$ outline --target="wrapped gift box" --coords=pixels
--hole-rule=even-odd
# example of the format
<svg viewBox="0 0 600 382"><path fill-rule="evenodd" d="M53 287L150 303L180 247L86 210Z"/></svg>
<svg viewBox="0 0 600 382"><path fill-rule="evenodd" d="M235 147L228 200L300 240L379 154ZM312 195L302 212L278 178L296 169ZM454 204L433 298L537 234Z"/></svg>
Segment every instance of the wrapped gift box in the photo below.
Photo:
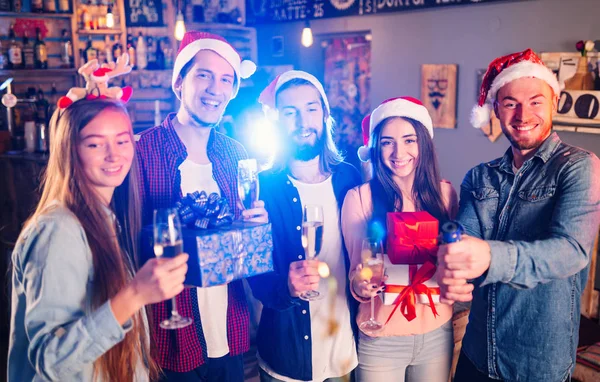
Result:
<svg viewBox="0 0 600 382"><path fill-rule="evenodd" d="M392 264L422 264L435 258L437 254L437 239L439 228L438 220L425 211L418 212L396 212L387 214L387 253Z"/></svg>
<svg viewBox="0 0 600 382"><path fill-rule="evenodd" d="M385 284L386 288L382 298L385 305L393 305L397 297L408 287L412 284L415 291L415 302L423 304L430 305L429 299L427 293L419 293L424 292L424 288L427 288L431 294L434 304L439 302L440 293L438 284L433 275L435 272L435 266L430 262L427 263L429 268L433 267L433 271L425 272L431 274L430 278L420 275L419 280L415 280L415 276L424 265L422 264L392 264L388 256L384 256L384 266L385 272L388 278Z"/></svg>
<svg viewBox="0 0 600 382"><path fill-rule="evenodd" d="M272 258L273 243L270 223L265 224L235 221L231 225L218 229L199 230L183 228L183 251L189 254L188 269L184 283L189 286L206 287L226 284L234 280L250 277L274 270ZM142 259L146 260L154 256L153 251L153 226L143 228L142 235Z"/></svg>

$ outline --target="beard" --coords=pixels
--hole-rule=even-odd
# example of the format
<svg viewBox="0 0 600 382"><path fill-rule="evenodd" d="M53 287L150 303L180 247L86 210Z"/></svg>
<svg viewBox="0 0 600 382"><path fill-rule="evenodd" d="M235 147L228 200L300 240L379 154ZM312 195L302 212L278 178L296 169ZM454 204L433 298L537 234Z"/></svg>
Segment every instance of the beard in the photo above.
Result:
<svg viewBox="0 0 600 382"><path fill-rule="evenodd" d="M323 132L319 136L316 131L317 130L311 129L316 136L316 140L313 144L307 143L298 144L293 137L302 134L302 130L298 130L291 134L288 141L291 157L297 160L304 161L308 161L313 159L322 153L325 144L325 140Z"/></svg>

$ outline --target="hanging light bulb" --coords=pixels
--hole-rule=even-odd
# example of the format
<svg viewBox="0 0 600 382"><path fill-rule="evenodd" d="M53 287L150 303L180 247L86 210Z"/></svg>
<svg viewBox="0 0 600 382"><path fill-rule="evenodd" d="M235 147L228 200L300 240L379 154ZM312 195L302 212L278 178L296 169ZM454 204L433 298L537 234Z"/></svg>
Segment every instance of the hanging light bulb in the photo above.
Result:
<svg viewBox="0 0 600 382"><path fill-rule="evenodd" d="M114 16L112 12L112 7L110 4L107 9L106 20L106 27L109 28L113 28L115 24L114 21Z"/></svg>
<svg viewBox="0 0 600 382"><path fill-rule="evenodd" d="M311 30L309 22L307 21L304 28L303 27L301 38L301 42L304 47L310 47L313 43L313 37L312 30Z"/></svg>
<svg viewBox="0 0 600 382"><path fill-rule="evenodd" d="M175 28L175 32L174 32L176 40L181 41L182 41L184 36L186 32L186 29L182 13L179 11L176 18Z"/></svg>

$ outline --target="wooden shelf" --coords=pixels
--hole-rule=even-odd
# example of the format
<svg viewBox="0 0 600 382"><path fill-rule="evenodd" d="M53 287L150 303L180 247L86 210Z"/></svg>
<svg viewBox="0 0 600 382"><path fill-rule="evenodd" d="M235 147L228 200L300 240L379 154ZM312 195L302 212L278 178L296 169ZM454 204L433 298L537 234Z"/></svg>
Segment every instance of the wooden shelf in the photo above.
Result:
<svg viewBox="0 0 600 382"><path fill-rule="evenodd" d="M7 76L10 77L35 76L43 75L60 76L70 76L77 75L77 70L73 69L16 69L14 70L0 70L0 76L3 77Z"/></svg>
<svg viewBox="0 0 600 382"><path fill-rule="evenodd" d="M92 35L121 35L123 32L121 30L113 29L105 29L101 30L78 30L77 32L78 34L83 36Z"/></svg>
<svg viewBox="0 0 600 382"><path fill-rule="evenodd" d="M0 13L0 17L4 17L27 18L52 18L69 19L74 15L71 13L39 13L17 12L10 12L2 11Z"/></svg>

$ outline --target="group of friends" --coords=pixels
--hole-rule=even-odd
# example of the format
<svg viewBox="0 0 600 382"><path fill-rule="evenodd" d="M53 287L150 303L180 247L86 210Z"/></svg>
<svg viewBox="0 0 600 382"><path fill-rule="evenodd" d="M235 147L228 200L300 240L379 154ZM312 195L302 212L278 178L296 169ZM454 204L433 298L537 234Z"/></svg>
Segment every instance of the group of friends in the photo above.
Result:
<svg viewBox="0 0 600 382"><path fill-rule="evenodd" d="M241 144L215 130L229 102L236 96L241 82L255 70L221 36L193 31L185 34L174 65L172 88L180 103L179 111L169 114L162 124L135 136L124 102L108 97L85 98L56 111L51 120L51 148L40 202L23 229L13 253L12 297L8 381L244 381L243 356L250 348L250 315L242 279L211 288L184 287L188 254L139 262L138 239L141 226L151 224L154 209L171 207L186 194L195 191L215 192L226 198L236 219L272 224L274 271L246 279L254 296L263 304L256 340L261 381L448 381L454 346L452 319L454 302L472 302L454 381L518 381L567 382L574 369L580 316L580 297L586 282L592 248L600 222L600 162L595 154L562 142L551 126L561 91L555 76L530 49L499 58L489 65L472 122L479 127L495 112L511 145L503 156L470 169L457 195L453 186L441 177L436 157L431 116L419 100L405 96L389 99L373 110L362 123L364 142L357 155L372 168L367 177L345 161L333 140L334 124L324 87L312 74L294 70L279 75L259 96L266 115L275 122L281 146L272 168L260 174L260 198L247 210L240 204L237 189L237 163L248 156ZM384 226L387 212L426 211L441 222L456 220L465 228L461 242L439 245L435 277L441 289L436 317L429 306L417 303L413 321L396 312L380 332L363 332L356 326L370 317L371 297L380 295L384 288L360 277L362 243L375 223ZM324 217L322 249L316 259L306 257L301 238L303 205L321 204ZM193 325L177 330L164 330L157 324L169 317L173 296L180 314L193 319ZM375 298L374 317L385 322L394 308ZM318 273L320 263L325 262L338 287L331 290ZM299 298L303 291L319 290L326 298L309 302Z"/></svg>

